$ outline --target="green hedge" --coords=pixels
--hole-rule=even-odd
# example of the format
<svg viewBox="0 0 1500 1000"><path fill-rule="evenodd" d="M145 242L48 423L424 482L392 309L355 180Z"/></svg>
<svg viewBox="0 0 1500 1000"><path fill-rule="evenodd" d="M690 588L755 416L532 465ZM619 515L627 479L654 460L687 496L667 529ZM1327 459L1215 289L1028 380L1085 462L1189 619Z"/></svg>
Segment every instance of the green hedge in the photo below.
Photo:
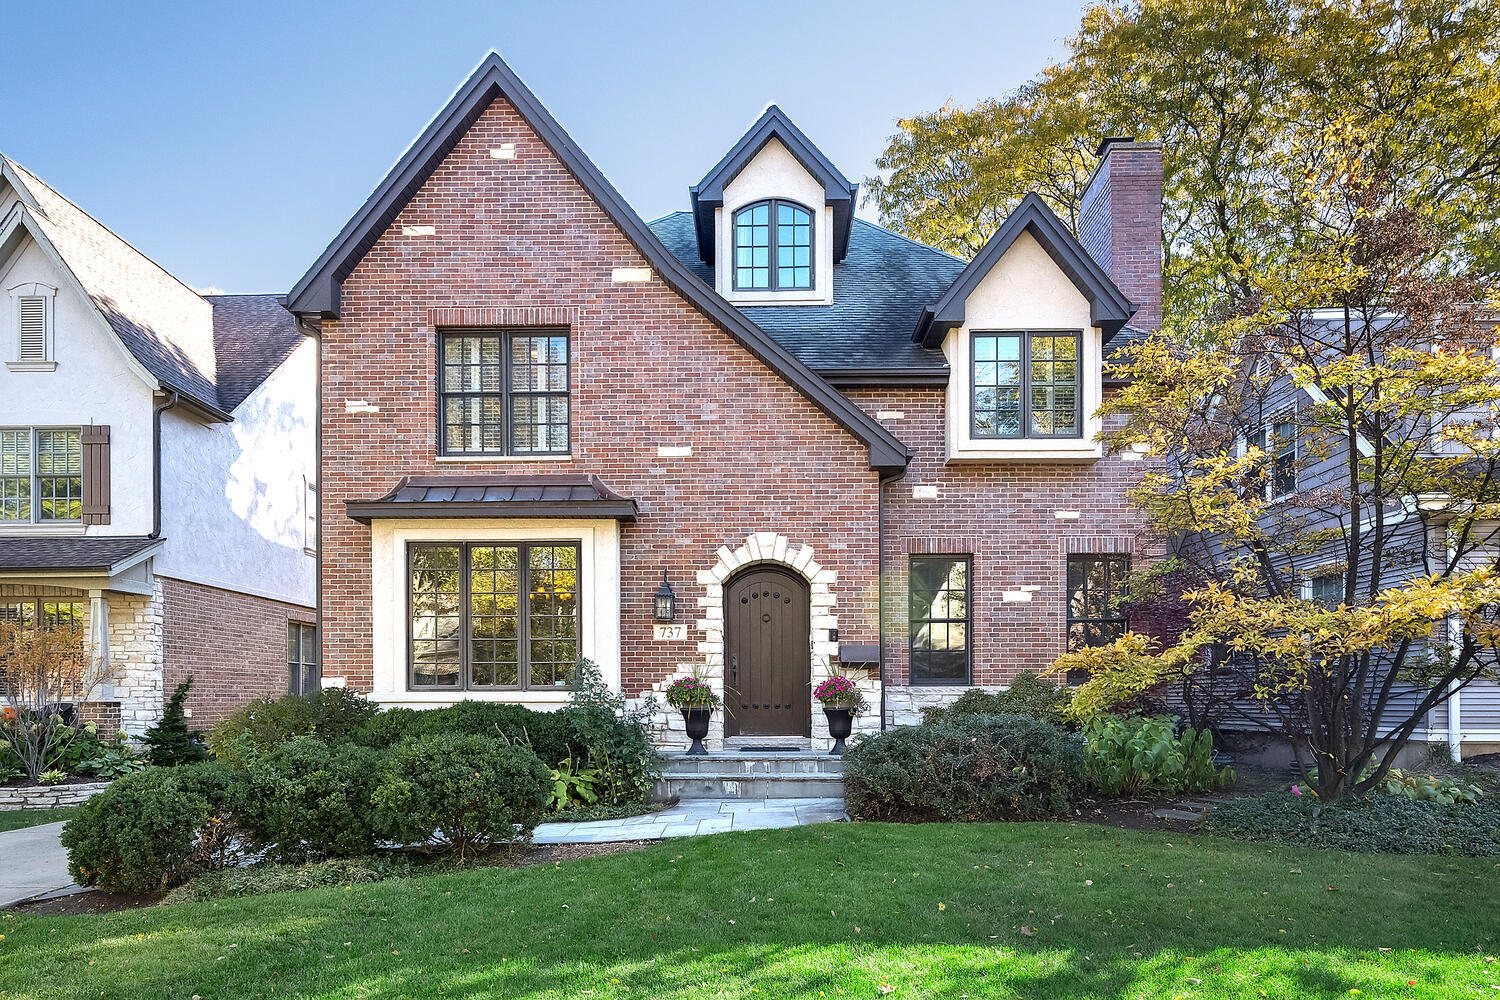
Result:
<svg viewBox="0 0 1500 1000"><path fill-rule="evenodd" d="M966 689L957 699L946 705L921 709L924 722L937 722L962 716L1010 714L1026 716L1048 722L1065 729L1077 728L1062 714L1070 699L1067 690L1030 672L1021 672L1005 690L992 692L979 688Z"/></svg>
<svg viewBox="0 0 1500 1000"><path fill-rule="evenodd" d="M1294 797L1288 792L1275 792L1225 803L1211 812L1207 826L1211 832L1230 837L1293 845L1354 851L1429 855L1500 856L1500 803L1489 800L1449 805L1377 793L1321 806L1313 796Z"/></svg>
<svg viewBox="0 0 1500 1000"><path fill-rule="evenodd" d="M68 851L70 875L80 884L120 893L142 893L163 890L185 881L199 871L224 865L232 854L237 841L233 815L245 798L243 776L220 764L205 762L176 767L154 767L122 777L83 804L78 815L64 826L61 842Z"/></svg>
<svg viewBox="0 0 1500 1000"><path fill-rule="evenodd" d="M380 713L377 705L344 688L327 688L308 695L288 695L277 698L266 697L252 702L235 711L219 724L208 737L208 744L214 758L231 766L244 767L254 754L266 751L296 736L313 735L329 743L343 742L352 739L356 731L376 717Z"/></svg>
<svg viewBox="0 0 1500 1000"><path fill-rule="evenodd" d="M916 726L900 727L879 735L858 740L843 757L848 812L857 819L909 821L969 821L1046 819L1070 811L1082 786L1082 751L1078 738L1045 721L1021 715L978 715L958 714Z"/></svg>
<svg viewBox="0 0 1500 1000"><path fill-rule="evenodd" d="M251 837L274 861L293 862L325 857L353 857L372 853L375 837L370 798L379 779L382 755L373 749L349 743L329 743L315 736L297 735L251 758L245 771L249 794L240 820Z"/></svg>

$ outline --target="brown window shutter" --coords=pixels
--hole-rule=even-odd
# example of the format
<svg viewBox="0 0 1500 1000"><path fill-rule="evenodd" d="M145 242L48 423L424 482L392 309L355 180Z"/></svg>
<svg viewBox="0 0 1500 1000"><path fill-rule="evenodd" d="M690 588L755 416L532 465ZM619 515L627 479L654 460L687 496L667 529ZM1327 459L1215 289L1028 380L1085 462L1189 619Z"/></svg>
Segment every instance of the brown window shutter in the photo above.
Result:
<svg viewBox="0 0 1500 1000"><path fill-rule="evenodd" d="M82 519L84 524L110 524L110 430L108 426L90 425L81 427L82 466Z"/></svg>

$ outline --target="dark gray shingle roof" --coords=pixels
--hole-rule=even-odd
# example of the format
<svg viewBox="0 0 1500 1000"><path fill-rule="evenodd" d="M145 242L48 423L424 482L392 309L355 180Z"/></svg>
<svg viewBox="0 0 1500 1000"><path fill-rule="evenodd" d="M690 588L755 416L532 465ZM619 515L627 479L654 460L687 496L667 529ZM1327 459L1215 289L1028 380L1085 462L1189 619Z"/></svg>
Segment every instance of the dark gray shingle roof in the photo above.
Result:
<svg viewBox="0 0 1500 1000"><path fill-rule="evenodd" d="M854 219L847 257L834 268L834 302L827 306L743 306L741 311L802 361L819 373L857 369L898 370L933 373L947 372L941 351L925 349L912 342L912 333L923 308L935 301L965 267L964 261L912 241L865 220ZM712 286L714 269L700 261L692 213L683 211L656 220L650 227L677 259Z"/></svg>
<svg viewBox="0 0 1500 1000"><path fill-rule="evenodd" d="M145 537L64 538L35 538L13 537L0 540L0 571L15 570L61 570L106 572L162 544L164 539Z"/></svg>
<svg viewBox="0 0 1500 1000"><path fill-rule="evenodd" d="M302 342L306 336L298 327L293 316L280 303L280 294L264 293L260 294L208 295L204 297L213 305L213 329L217 363L218 396L221 408L228 411L238 406L278 368Z"/></svg>

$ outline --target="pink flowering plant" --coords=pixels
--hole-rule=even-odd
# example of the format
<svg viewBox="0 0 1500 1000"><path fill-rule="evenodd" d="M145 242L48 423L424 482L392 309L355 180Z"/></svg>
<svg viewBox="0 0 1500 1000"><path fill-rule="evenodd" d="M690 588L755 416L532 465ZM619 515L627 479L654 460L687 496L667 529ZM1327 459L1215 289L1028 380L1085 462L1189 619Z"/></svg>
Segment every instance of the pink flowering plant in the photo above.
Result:
<svg viewBox="0 0 1500 1000"><path fill-rule="evenodd" d="M864 699L854 680L847 676L838 675L827 678L814 688L814 697L827 708L845 708L858 709L863 705Z"/></svg>
<svg viewBox="0 0 1500 1000"><path fill-rule="evenodd" d="M668 704L674 708L682 710L708 708L717 708L721 703L719 695L704 681L699 678L690 676L678 678L666 690L665 697Z"/></svg>

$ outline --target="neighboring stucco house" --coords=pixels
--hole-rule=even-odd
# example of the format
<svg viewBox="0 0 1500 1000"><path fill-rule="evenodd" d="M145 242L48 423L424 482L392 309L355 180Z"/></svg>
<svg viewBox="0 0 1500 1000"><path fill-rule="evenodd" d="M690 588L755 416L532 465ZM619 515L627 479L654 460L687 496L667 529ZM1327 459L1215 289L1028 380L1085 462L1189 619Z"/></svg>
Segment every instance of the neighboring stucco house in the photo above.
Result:
<svg viewBox="0 0 1500 1000"><path fill-rule="evenodd" d="M201 727L250 698L316 685L316 348L272 295L202 295L187 287L28 171L0 156L0 615L25 622L69 622L85 628L100 684L88 693L87 716L137 734L159 718L165 694L189 674L196 679L189 707Z"/></svg>
<svg viewBox="0 0 1500 1000"><path fill-rule="evenodd" d="M1156 145L1108 140L1085 203L1081 240L1030 196L970 264L853 217L858 189L774 106L688 191L691 209L645 224L498 55L483 62L289 294L286 305L320 335L322 594L324 683L345 683L388 705L440 705L469 697L549 707L564 703L575 657L586 656L631 700L695 669L727 692L710 741L826 746L826 722L811 700L812 685L835 670L856 675L875 709L856 722L863 730L916 719L918 708L1049 665L1072 642L1098 641L1122 628L1107 599L1138 547L1139 522L1125 498L1140 456L1104 454L1094 437L1105 353L1160 320L1161 159ZM675 620L657 621L654 598L666 587L676 598Z"/></svg>

